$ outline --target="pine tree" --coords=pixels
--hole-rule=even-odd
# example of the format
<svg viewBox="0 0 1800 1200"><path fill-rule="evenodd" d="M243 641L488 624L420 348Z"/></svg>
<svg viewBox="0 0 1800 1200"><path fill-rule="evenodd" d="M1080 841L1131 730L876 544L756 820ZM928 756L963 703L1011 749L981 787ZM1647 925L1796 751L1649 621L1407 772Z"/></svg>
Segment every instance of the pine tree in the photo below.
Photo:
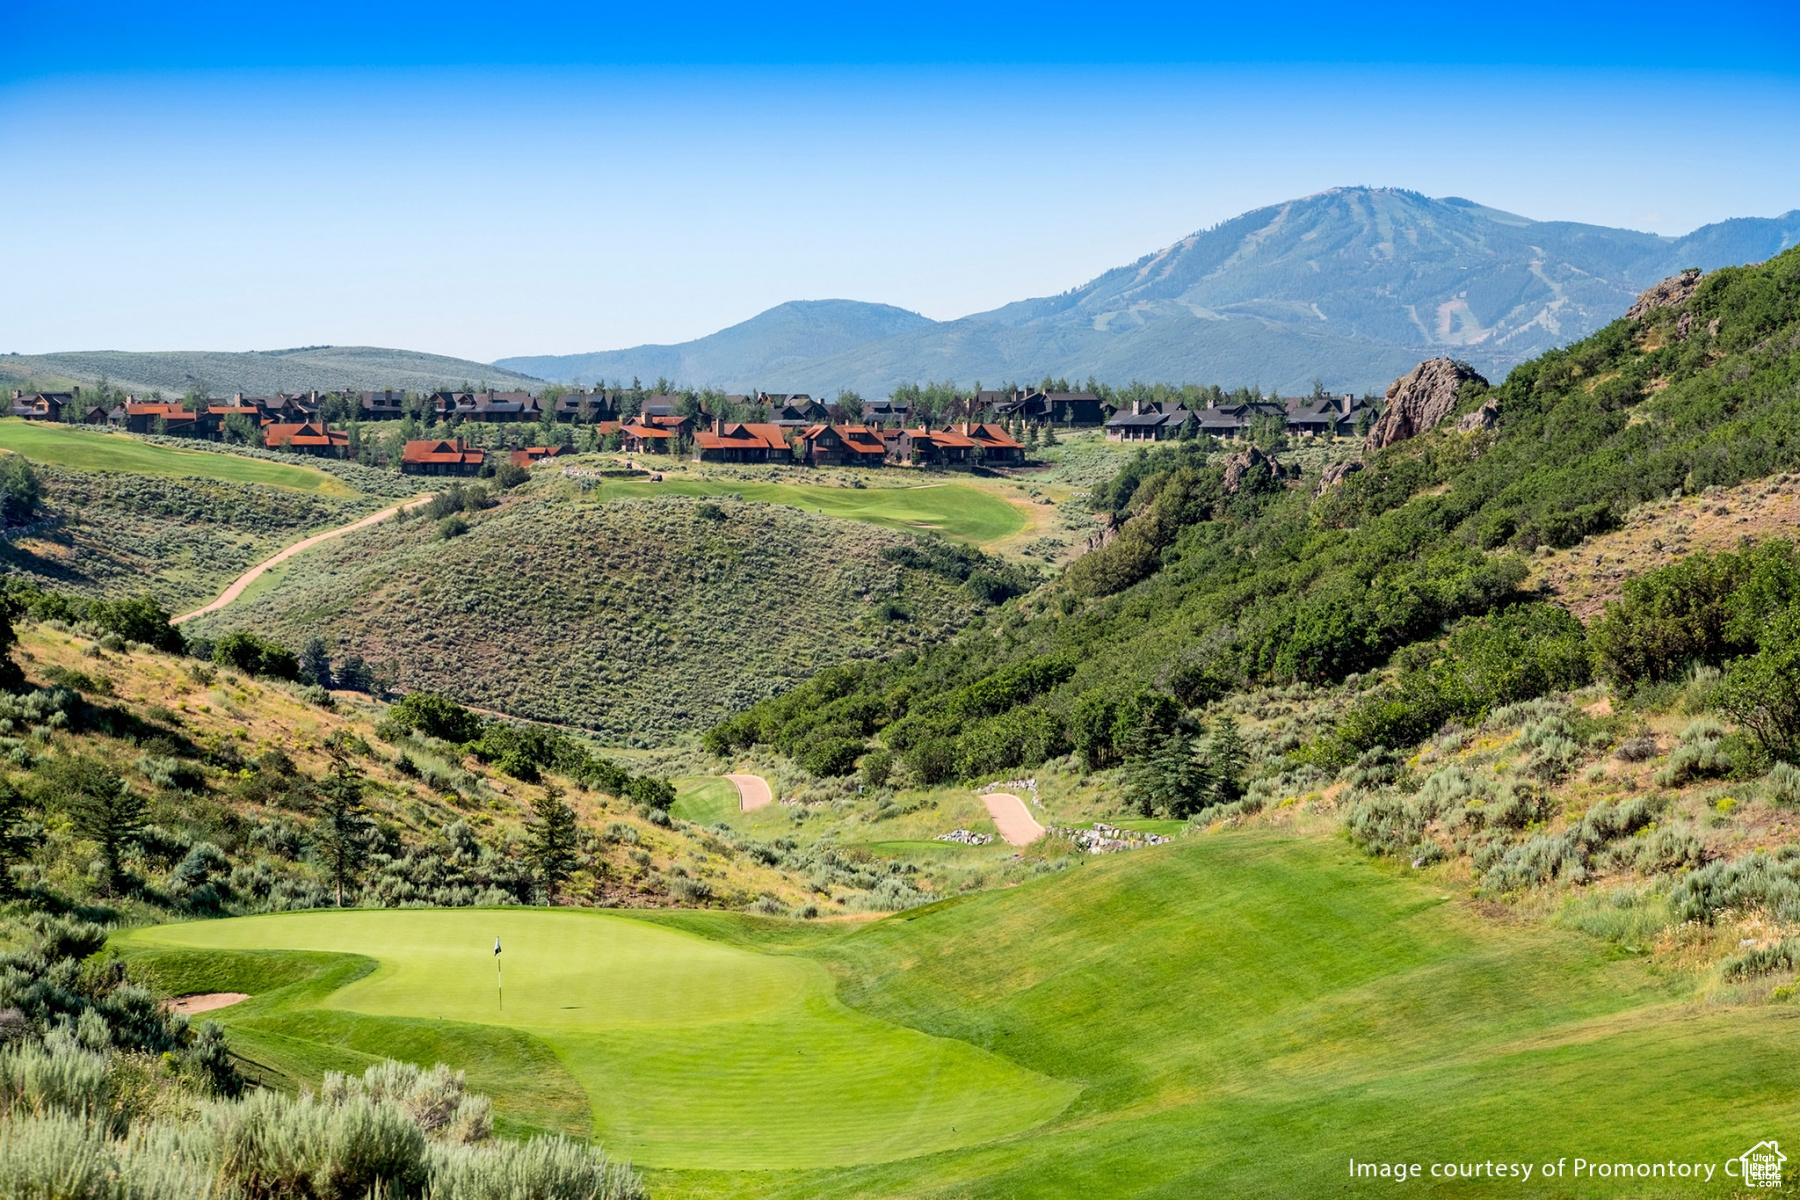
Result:
<svg viewBox="0 0 1800 1200"><path fill-rule="evenodd" d="M1242 778L1248 762L1248 753L1234 717L1228 713L1223 713L1215 720L1206 744L1206 755L1212 804L1225 804L1234 802L1242 796Z"/></svg>
<svg viewBox="0 0 1800 1200"><path fill-rule="evenodd" d="M354 885L357 874L368 854L373 828L362 803L364 785L361 771L349 762L347 751L339 744L328 743L326 747L333 760L330 773L316 785L315 815L317 819L315 835L321 855L331 873L338 907L342 907L346 884Z"/></svg>
<svg viewBox="0 0 1800 1200"><path fill-rule="evenodd" d="M1058 445L1058 439L1056 435L1054 420L1046 425L1044 434L1041 444L1046 448Z"/></svg>
<svg viewBox="0 0 1800 1200"><path fill-rule="evenodd" d="M299 657L299 671L301 679L327 689L333 688L333 678L329 654L321 638L313 635L305 644Z"/></svg>
<svg viewBox="0 0 1800 1200"><path fill-rule="evenodd" d="M528 824L528 856L538 871L548 896L553 901L561 885L573 872L577 864L577 841L579 826L576 814L561 798L562 792L554 787L546 787L544 796L533 804L534 816Z"/></svg>
<svg viewBox="0 0 1800 1200"><path fill-rule="evenodd" d="M103 878L100 885L110 894L117 886L122 874L121 861L124 848L143 834L146 802L129 788L126 781L100 760L80 755L59 761L50 773L50 785L59 795L77 833L96 842L100 848Z"/></svg>

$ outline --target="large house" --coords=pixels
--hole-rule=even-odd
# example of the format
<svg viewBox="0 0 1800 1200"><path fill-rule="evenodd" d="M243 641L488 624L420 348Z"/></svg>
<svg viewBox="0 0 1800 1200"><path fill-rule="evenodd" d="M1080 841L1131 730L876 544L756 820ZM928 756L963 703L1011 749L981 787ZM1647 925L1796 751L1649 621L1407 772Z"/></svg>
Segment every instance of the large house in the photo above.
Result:
<svg viewBox="0 0 1800 1200"><path fill-rule="evenodd" d="M113 427L140 434L157 432L180 436L194 436L207 427L200 414L188 410L180 403L151 403L137 402L128 396L125 403L109 413L108 421Z"/></svg>
<svg viewBox="0 0 1800 1200"><path fill-rule="evenodd" d="M497 392L491 389L481 393L437 393L432 398L434 414L440 419L456 418L461 420L485 423L513 423L538 421L540 414L537 401L528 391Z"/></svg>
<svg viewBox="0 0 1800 1200"><path fill-rule="evenodd" d="M1003 427L997 424L981 424L965 423L962 427L962 433L973 441L981 463L999 465L1020 465L1026 460L1023 446L1009 435Z"/></svg>
<svg viewBox="0 0 1800 1200"><path fill-rule="evenodd" d="M779 395L758 393L758 402L767 406L769 413L768 422L784 427L800 428L828 422L831 416L826 406L805 394Z"/></svg>
<svg viewBox="0 0 1800 1200"><path fill-rule="evenodd" d="M462 437L451 440L424 440L408 441L403 449L401 468L402 474L433 475L474 475L480 470L485 460L485 450L466 446Z"/></svg>
<svg viewBox="0 0 1800 1200"><path fill-rule="evenodd" d="M271 423L263 427L265 448L330 457L343 457L348 451L349 433L327 428L324 424L308 422L296 424Z"/></svg>
<svg viewBox="0 0 1800 1200"><path fill-rule="evenodd" d="M919 465L965 465L977 459L977 445L973 438L952 429L929 430L923 427L883 434L889 461Z"/></svg>
<svg viewBox="0 0 1800 1200"><path fill-rule="evenodd" d="M27 394L15 389L12 396L11 415L27 420L60 421L64 408L78 403L80 398L80 388L76 387L70 392L42 392Z"/></svg>
<svg viewBox="0 0 1800 1200"><path fill-rule="evenodd" d="M698 432L694 438L694 456L697 461L742 463L788 462L793 455L781 427L767 423L730 423L715 419L713 428Z"/></svg>
<svg viewBox="0 0 1800 1200"><path fill-rule="evenodd" d="M911 417L912 407L908 402L889 400L867 400L863 406L862 420L864 424L881 427L903 428Z"/></svg>
<svg viewBox="0 0 1800 1200"><path fill-rule="evenodd" d="M619 415L619 396L599 388L589 390L577 389L563 393L554 402L554 413L558 421L585 423L616 421Z"/></svg>
<svg viewBox="0 0 1800 1200"><path fill-rule="evenodd" d="M977 392L975 408L991 407L996 414L1004 419L1017 417L1035 423L1050 422L1059 425L1091 426L1101 424L1106 415L1103 403L1097 394L1082 392L1049 392L1020 390L1011 397L993 401L987 399L1001 393Z"/></svg>
<svg viewBox="0 0 1800 1200"><path fill-rule="evenodd" d="M620 427L622 449L629 453L668 452L675 443L677 436L674 431L657 425L654 419L635 418Z"/></svg>
<svg viewBox="0 0 1800 1200"><path fill-rule="evenodd" d="M881 466L887 455L887 448L878 431L859 425L814 425L802 432L804 461L816 466Z"/></svg>
<svg viewBox="0 0 1800 1200"><path fill-rule="evenodd" d="M1345 394L1340 397L1302 398L1290 400L1287 405L1287 422L1289 432L1302 435L1349 437L1355 435L1357 425L1365 413L1372 420L1375 415L1372 405L1350 394Z"/></svg>
<svg viewBox="0 0 1800 1200"><path fill-rule="evenodd" d="M404 392L397 390L384 390L379 392L365 391L360 393L358 407L358 417L363 420L387 420L400 419L405 417Z"/></svg>

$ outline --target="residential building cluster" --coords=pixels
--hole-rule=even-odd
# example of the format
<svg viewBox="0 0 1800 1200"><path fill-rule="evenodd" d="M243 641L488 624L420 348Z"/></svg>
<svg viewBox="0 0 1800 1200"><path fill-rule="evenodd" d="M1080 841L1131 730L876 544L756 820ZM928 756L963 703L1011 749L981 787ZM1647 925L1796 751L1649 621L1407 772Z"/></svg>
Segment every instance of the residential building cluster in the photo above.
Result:
<svg viewBox="0 0 1800 1200"><path fill-rule="evenodd" d="M130 432L260 441L267 449L335 457L349 455L352 435L327 420L377 422L414 418L424 424L564 423L591 426L599 437L630 454L691 454L697 461L727 463L801 463L820 466L1014 466L1025 462L1025 447L1013 434L1026 426L1103 427L1109 441L1151 441L1201 435L1232 440L1272 422L1291 435L1350 436L1374 414L1369 404L1352 396L1214 403L1204 408L1133 401L1129 410L1113 412L1097 393L1030 390L980 391L955 398L953 410L990 419L935 423L916 416L904 400L867 401L848 408L799 393L728 395L718 407L727 412L761 411L763 420L735 421L701 412L681 396L629 394L603 388L562 391L440 391L422 395L392 390L247 396L196 404L124 398L111 406L83 402L79 387L69 392L13 393L11 414L24 419L102 425ZM475 475L487 467L488 451L459 437L406 441L397 463L404 474ZM534 447L512 454L524 466L557 452L556 447Z"/></svg>

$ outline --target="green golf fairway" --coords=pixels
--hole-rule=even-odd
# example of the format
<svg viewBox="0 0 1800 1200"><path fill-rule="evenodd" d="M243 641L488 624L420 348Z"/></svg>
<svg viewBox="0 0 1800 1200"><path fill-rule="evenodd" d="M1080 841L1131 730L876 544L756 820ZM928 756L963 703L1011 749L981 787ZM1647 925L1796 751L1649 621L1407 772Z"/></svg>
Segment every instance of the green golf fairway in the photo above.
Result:
<svg viewBox="0 0 1800 1200"><path fill-rule="evenodd" d="M104 471L175 477L201 477L236 483L260 484L329 495L351 496L357 493L337 479L317 470L226 453L175 448L141 441L124 434L108 434L13 418L0 419L0 449L15 451L31 459L83 471Z"/></svg>
<svg viewBox="0 0 1800 1200"><path fill-rule="evenodd" d="M660 483L628 481L606 483L595 491L603 499L654 497L658 495L718 496L739 495L747 501L786 505L839 518L863 521L918 532L935 532L952 539L980 546L1010 537L1025 528L1025 517L1013 505L979 488L957 483L936 483L897 488L892 487L846 488L841 487L672 480Z"/></svg>
<svg viewBox="0 0 1800 1200"><path fill-rule="evenodd" d="M1079 1090L958 1041L934 1038L846 1009L834 999L831 979L816 961L731 947L655 924L590 911L508 909L311 912L157 927L121 935L121 946L338 952L367 956L378 964L372 972L295 1006L371 1017L518 1029L546 1043L591 1099L594 1133L610 1151L647 1165L734 1168L813 1167L865 1163L977 1144L1029 1128L1057 1114ZM268 1014L252 1004L219 1013L226 1022L254 1026ZM504 1009L497 993L492 941L503 940ZM291 1019L267 1027L296 1037Z"/></svg>

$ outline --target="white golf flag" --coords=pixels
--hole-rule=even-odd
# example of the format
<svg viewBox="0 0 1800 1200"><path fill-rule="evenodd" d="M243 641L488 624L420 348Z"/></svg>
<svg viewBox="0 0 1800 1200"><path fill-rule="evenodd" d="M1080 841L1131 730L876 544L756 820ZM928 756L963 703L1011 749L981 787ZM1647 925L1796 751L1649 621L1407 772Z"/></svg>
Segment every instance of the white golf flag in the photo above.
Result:
<svg viewBox="0 0 1800 1200"><path fill-rule="evenodd" d="M494 955L499 956L502 951L500 938L496 937L494 948Z"/></svg>

